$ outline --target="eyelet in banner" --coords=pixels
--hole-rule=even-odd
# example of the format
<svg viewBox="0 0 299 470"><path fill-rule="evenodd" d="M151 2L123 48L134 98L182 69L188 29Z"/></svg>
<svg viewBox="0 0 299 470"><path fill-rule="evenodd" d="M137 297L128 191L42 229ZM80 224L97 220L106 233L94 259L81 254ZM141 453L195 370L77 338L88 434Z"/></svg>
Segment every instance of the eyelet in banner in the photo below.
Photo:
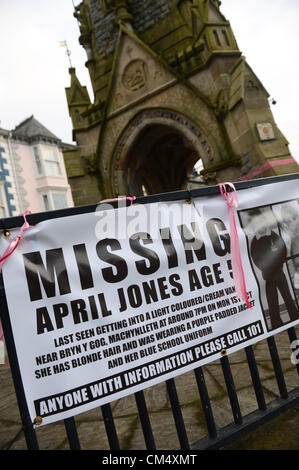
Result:
<svg viewBox="0 0 299 470"><path fill-rule="evenodd" d="M1 233L2 237L5 239L9 238L11 234L12 233L8 230L3 230Z"/></svg>

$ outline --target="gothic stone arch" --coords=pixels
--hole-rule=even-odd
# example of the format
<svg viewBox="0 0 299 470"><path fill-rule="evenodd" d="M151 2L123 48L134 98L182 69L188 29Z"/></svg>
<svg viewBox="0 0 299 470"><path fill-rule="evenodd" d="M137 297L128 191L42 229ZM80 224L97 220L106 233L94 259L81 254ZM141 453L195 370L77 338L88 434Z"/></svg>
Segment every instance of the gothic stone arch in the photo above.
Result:
<svg viewBox="0 0 299 470"><path fill-rule="evenodd" d="M214 143L207 139L205 131L189 118L174 110L163 108L153 108L140 111L127 125L116 143L111 161L110 169L112 192L116 195L138 195L184 189L187 177L196 162L201 159L204 168L212 165L215 159L216 152Z"/></svg>
<svg viewBox="0 0 299 470"><path fill-rule="evenodd" d="M202 158L204 170L201 174L206 184L298 172L298 165L289 152L287 141L277 126L269 104L269 94L251 68L239 49L231 27L221 11L219 0L129 0L84 0L76 8L75 15L80 25L80 42L86 51L88 59L86 63L90 76L95 99L92 104L85 87L80 84L74 69L70 67L71 85L66 91L70 114L73 124L73 136L78 148L65 150L66 165L76 205L88 204L100 199L125 194L140 194L146 179L151 193L183 189L185 176L196 157ZM134 114L146 108L140 115Z"/></svg>

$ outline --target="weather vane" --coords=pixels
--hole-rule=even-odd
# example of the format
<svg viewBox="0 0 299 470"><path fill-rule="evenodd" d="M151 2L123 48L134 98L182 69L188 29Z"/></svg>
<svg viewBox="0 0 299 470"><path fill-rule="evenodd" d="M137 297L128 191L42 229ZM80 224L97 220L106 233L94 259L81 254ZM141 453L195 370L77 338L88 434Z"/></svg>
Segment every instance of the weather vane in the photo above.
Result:
<svg viewBox="0 0 299 470"><path fill-rule="evenodd" d="M67 55L69 59L70 67L72 68L71 58L70 60L71 51L68 49L67 42L66 40L59 42L60 46L61 47L65 47L66 49L66 55Z"/></svg>

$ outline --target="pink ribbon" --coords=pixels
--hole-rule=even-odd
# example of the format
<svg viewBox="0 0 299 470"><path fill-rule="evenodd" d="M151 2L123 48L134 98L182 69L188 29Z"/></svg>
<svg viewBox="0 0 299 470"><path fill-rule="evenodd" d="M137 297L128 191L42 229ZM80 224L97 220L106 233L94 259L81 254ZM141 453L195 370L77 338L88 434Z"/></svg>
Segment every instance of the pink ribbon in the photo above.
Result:
<svg viewBox="0 0 299 470"><path fill-rule="evenodd" d="M5 342L4 335L2 327L1 318L0 321L0 342L6 343Z"/></svg>
<svg viewBox="0 0 299 470"><path fill-rule="evenodd" d="M249 179L254 178L260 174L261 174L274 167L276 167L284 165L296 163L296 160L292 158L288 158L290 159L285 159L270 161L267 162L261 166L240 177L236 180L234 181L244 181Z"/></svg>
<svg viewBox="0 0 299 470"><path fill-rule="evenodd" d="M27 211L23 214L19 214L22 215L24 219L24 223L17 235L14 238L4 252L0 259L0 273L1 271L4 263L7 259L15 250L20 243L22 239L23 233L27 231L31 226L28 222L26 218L26 215L32 213L29 211ZM1 319L0 320L0 341L4 343L5 343L5 340L2 326ZM9 362L8 362L3 366L7 366Z"/></svg>
<svg viewBox="0 0 299 470"><path fill-rule="evenodd" d="M235 284L236 293L239 298L243 298L248 308L253 308L250 304L248 299L244 273L243 270L239 244L238 234L235 220L234 211L238 206L238 197L236 189L232 183L218 184L222 196L226 201L228 205L229 211L229 228L231 248L231 256L233 276ZM228 185L233 191L228 193L225 186Z"/></svg>
<svg viewBox="0 0 299 470"><path fill-rule="evenodd" d="M100 201L100 203L110 202L126 199L126 200L130 200L131 202L131 207L133 203L133 201L137 198L134 196L132 197L123 197L119 198L107 199Z"/></svg>
<svg viewBox="0 0 299 470"><path fill-rule="evenodd" d="M6 260L15 250L21 241L22 239L23 233L28 230L31 226L27 221L26 216L26 215L32 213L29 211L27 211L23 214L19 214L22 215L24 219L24 223L19 232L16 236L10 243L9 245L4 252L0 259L0 272L1 272L3 265Z"/></svg>

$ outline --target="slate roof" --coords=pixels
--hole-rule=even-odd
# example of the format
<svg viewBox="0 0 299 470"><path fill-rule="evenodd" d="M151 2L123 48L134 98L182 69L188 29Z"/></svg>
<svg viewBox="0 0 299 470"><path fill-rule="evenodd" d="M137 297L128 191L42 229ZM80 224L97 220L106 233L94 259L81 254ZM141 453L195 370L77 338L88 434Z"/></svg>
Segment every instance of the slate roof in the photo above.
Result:
<svg viewBox="0 0 299 470"><path fill-rule="evenodd" d="M90 0L90 16L94 26L96 45L98 53L101 55L103 54L107 56L114 52L118 35L118 29L115 25L117 15L116 10L112 8L104 15L99 0ZM131 13L133 18L133 27L139 35L156 24L170 12L169 0L131 0L129 4L129 13Z"/></svg>
<svg viewBox="0 0 299 470"><path fill-rule="evenodd" d="M62 141L44 126L43 126L33 115L23 121L18 125L15 128L12 132L13 136L29 141L36 140L39 138L44 140L51 141L56 143L60 143Z"/></svg>

